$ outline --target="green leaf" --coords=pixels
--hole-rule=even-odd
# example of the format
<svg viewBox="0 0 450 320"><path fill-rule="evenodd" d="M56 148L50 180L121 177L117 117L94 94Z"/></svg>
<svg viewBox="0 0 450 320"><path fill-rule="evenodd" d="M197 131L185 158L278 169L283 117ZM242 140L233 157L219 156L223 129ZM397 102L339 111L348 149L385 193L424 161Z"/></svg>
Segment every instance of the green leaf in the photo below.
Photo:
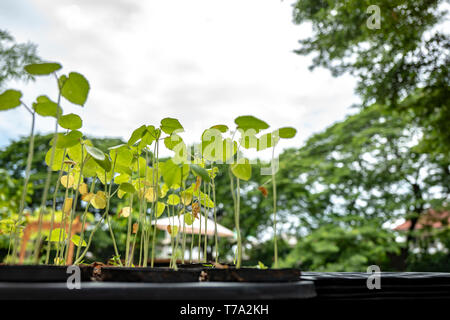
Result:
<svg viewBox="0 0 450 320"><path fill-rule="evenodd" d="M63 67L58 63L37 63L33 64L30 64L25 66L24 68L27 73L34 75L47 75L61 69Z"/></svg>
<svg viewBox="0 0 450 320"><path fill-rule="evenodd" d="M200 199L200 204L201 202L202 206L210 208L214 208L215 204L214 203L208 196L208 195L202 192L195 192L196 196Z"/></svg>
<svg viewBox="0 0 450 320"><path fill-rule="evenodd" d="M76 144L76 145L71 147L67 149L67 153L71 160L72 160L78 163L81 163L82 159L82 145L80 144ZM86 158L87 154L87 153L84 148L84 159Z"/></svg>
<svg viewBox="0 0 450 320"><path fill-rule="evenodd" d="M183 127L182 126L178 120L173 118L165 118L161 120L161 130L167 134L171 135L174 131L181 132L183 131Z"/></svg>
<svg viewBox="0 0 450 320"><path fill-rule="evenodd" d="M64 242L67 238L67 232L62 228L56 228L52 230L52 233L50 238L48 238L49 243L50 242Z"/></svg>
<svg viewBox="0 0 450 320"><path fill-rule="evenodd" d="M61 92L62 96L66 98L69 101L75 104L82 106L84 105L87 99L90 88L89 84L85 77L81 74L74 72L69 73L69 77L64 79L65 80L62 87Z"/></svg>
<svg viewBox="0 0 450 320"><path fill-rule="evenodd" d="M122 166L125 167L130 167L133 161L133 156L132 151L128 149L127 145L121 145L123 146L113 149L110 148L110 154L112 161L115 161L116 167Z"/></svg>
<svg viewBox="0 0 450 320"><path fill-rule="evenodd" d="M145 173L147 165L147 162L145 158L141 157L137 158L139 159L133 159L133 171L136 172L137 172L139 167L139 172L138 173L140 178L141 177L145 177ZM147 169L148 171L148 168Z"/></svg>
<svg viewBox="0 0 450 320"><path fill-rule="evenodd" d="M58 111L60 116L62 114L62 110L56 103L52 101L46 96L40 96L35 100L38 102L33 103L33 109L40 115L46 117L57 117L57 112L58 114Z"/></svg>
<svg viewBox="0 0 450 320"><path fill-rule="evenodd" d="M231 167L232 173L238 178L242 180L248 181L251 178L252 170L251 164L248 163L248 159L240 159L238 163L233 164Z"/></svg>
<svg viewBox="0 0 450 320"><path fill-rule="evenodd" d="M56 146L56 147L61 149L74 147L76 145L80 143L80 139L81 139L83 135L80 131L74 130L66 134L60 133L57 135ZM53 144L53 140L52 139L51 144L52 145Z"/></svg>
<svg viewBox="0 0 450 320"><path fill-rule="evenodd" d="M278 133L279 137L285 139L289 139L295 137L297 131L295 128L291 127L285 127L278 129Z"/></svg>
<svg viewBox="0 0 450 320"><path fill-rule="evenodd" d="M201 177L203 181L208 182L210 182L210 177L208 171L200 166L195 164L191 164L190 166L194 174L194 175L199 176Z"/></svg>
<svg viewBox="0 0 450 320"><path fill-rule="evenodd" d="M218 130L223 133L227 132L229 128L227 127L229 126L223 125L216 125L214 126L213 126L209 129L214 129Z"/></svg>
<svg viewBox="0 0 450 320"><path fill-rule="evenodd" d="M146 125L142 125L142 126L134 130L129 140L128 141L128 145L130 146L134 144L140 139L143 137L146 131L147 127Z"/></svg>
<svg viewBox="0 0 450 320"><path fill-rule="evenodd" d="M123 182L125 183L121 183L119 187L119 190L121 190L125 192L130 194L134 194L136 191L136 190L132 184L127 182Z"/></svg>
<svg viewBox="0 0 450 320"><path fill-rule="evenodd" d="M160 171L165 183L169 188L176 184L179 184L181 181L181 167L180 167L174 163L171 159L170 159L165 162L160 163Z"/></svg>
<svg viewBox="0 0 450 320"><path fill-rule="evenodd" d="M184 216L184 220L187 225L192 225L194 222L194 218L192 214L190 213L186 213Z"/></svg>
<svg viewBox="0 0 450 320"><path fill-rule="evenodd" d="M103 169L107 172L111 174L113 173L111 172L110 172L112 168L112 164L110 159L105 154L105 159L103 160L99 160L95 158L93 158L96 163ZM113 177L108 177L108 180L111 180L112 178ZM103 177L104 175L102 172L101 176Z"/></svg>
<svg viewBox="0 0 450 320"><path fill-rule="evenodd" d="M52 171L58 171L61 169L61 165L63 161L64 151L65 150L61 149L55 148L55 151L53 160ZM52 150L52 148L50 148L47 152L45 157L45 161L48 167L49 166L50 166Z"/></svg>
<svg viewBox="0 0 450 320"><path fill-rule="evenodd" d="M180 203L180 199L178 195L172 194L171 193L168 197L167 202L167 204L174 206L179 204Z"/></svg>
<svg viewBox="0 0 450 320"><path fill-rule="evenodd" d="M96 161L92 158L89 158L89 159L85 161L82 174L86 177L95 177L97 174L98 169L99 171L99 166Z"/></svg>
<svg viewBox="0 0 450 320"><path fill-rule="evenodd" d="M59 125L65 129L74 130L80 129L82 126L82 120L78 115L71 113L70 114L64 115L60 117L59 121Z"/></svg>
<svg viewBox="0 0 450 320"><path fill-rule="evenodd" d="M165 203L161 202L158 202L157 205L157 212L156 217L158 218L163 214L166 207Z"/></svg>
<svg viewBox="0 0 450 320"><path fill-rule="evenodd" d="M138 149L142 149L146 147L151 145L155 139L151 133L146 130L145 133L141 139L141 140L138 146Z"/></svg>
<svg viewBox="0 0 450 320"><path fill-rule="evenodd" d="M235 119L235 122L239 129L247 130L250 129L254 129L257 133L261 130L263 130L269 128L269 125L265 122L253 116L240 116Z"/></svg>
<svg viewBox="0 0 450 320"><path fill-rule="evenodd" d="M3 92L0 96L0 111L12 109L17 107L20 106L21 102L20 100L23 94L19 91L10 89Z"/></svg>
<svg viewBox="0 0 450 320"><path fill-rule="evenodd" d="M125 182L128 182L130 180L130 176L127 174L123 173L119 175L114 178L114 182L117 184L121 184ZM134 186L133 187L134 189Z"/></svg>
<svg viewBox="0 0 450 320"><path fill-rule="evenodd" d="M148 127L147 125L147 132L151 135L154 140L159 139L161 135L161 130L159 128L155 128L153 125L149 125Z"/></svg>
<svg viewBox="0 0 450 320"><path fill-rule="evenodd" d="M80 244L81 239L79 235L73 234L75 235L72 235L71 241L77 246L79 246ZM83 240L81 244L81 248L82 247L86 247L87 245L87 243Z"/></svg>
<svg viewBox="0 0 450 320"><path fill-rule="evenodd" d="M106 158L104 153L99 149L95 147L87 145L85 145L86 151L87 151L89 155L91 155L94 159L102 161Z"/></svg>
<svg viewBox="0 0 450 320"><path fill-rule="evenodd" d="M173 151L176 146L180 143L184 141L182 139L179 135L175 134L171 134L171 135L165 138L164 141L166 148Z"/></svg>

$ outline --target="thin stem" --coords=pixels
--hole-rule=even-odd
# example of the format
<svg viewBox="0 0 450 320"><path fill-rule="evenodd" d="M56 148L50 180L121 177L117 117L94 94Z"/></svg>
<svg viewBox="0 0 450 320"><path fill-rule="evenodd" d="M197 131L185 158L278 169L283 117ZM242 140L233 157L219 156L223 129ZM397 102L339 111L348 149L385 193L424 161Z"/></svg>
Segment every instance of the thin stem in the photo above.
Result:
<svg viewBox="0 0 450 320"><path fill-rule="evenodd" d="M90 202L87 202L85 210L83 216L82 227L80 235L80 239L79 244L77 248L75 259L76 260L78 259L84 239L84 234L87 216L88 210L90 206ZM95 189L96 178L94 177L91 183L90 190L90 191L88 192L93 193Z"/></svg>
<svg viewBox="0 0 450 320"><path fill-rule="evenodd" d="M29 183L31 167L34 153L34 140L35 118L35 112L31 112L32 117L31 130L29 140L28 152L26 168L25 173L25 178L22 190L21 199L19 207L18 220L16 221L20 222L23 216L23 212L24 210L26 197L28 189L28 183ZM17 250L19 243L19 236L17 233L17 229L15 226L13 236L14 241L12 258L13 264L16 258ZM30 111L30 109L24 104L23 104L26 109Z"/></svg>
<svg viewBox="0 0 450 320"><path fill-rule="evenodd" d="M59 111L60 107L61 95L60 89L59 92L57 102L57 110L56 115L55 128L53 138L53 142L51 152L50 163L48 167L46 180L45 182L44 189L41 201L39 216L39 221L38 232L35 245L34 252L34 260L37 265L39 261L39 253L40 243L42 242L42 238L41 234L42 230L42 222L43 214L45 210L48 192L50 185L52 170L56 148L57 139L58 131L58 124L60 116L60 112Z"/></svg>
<svg viewBox="0 0 450 320"><path fill-rule="evenodd" d="M152 248L151 267L155 266L154 265L155 251L156 240L157 230L158 230L156 226L158 217L157 214L158 200L158 196L159 196L157 188L159 188L159 139L157 139L156 142L155 146L156 156L156 180L153 181L153 188L155 204L156 211L155 218L155 223L152 242Z"/></svg>
<svg viewBox="0 0 450 320"><path fill-rule="evenodd" d="M74 218L76 214L76 206L78 201L79 191L80 184L82 180L82 174L84 166L85 161L84 160L84 151L83 144L81 144L81 158L80 171L77 183L75 186L76 188L75 195L72 206L72 210L70 215L68 236L68 240L66 245L66 249L65 260L67 264L67 260L69 251L69 247L72 240L72 226Z"/></svg>
<svg viewBox="0 0 450 320"><path fill-rule="evenodd" d="M214 178L212 178L211 181L212 181L211 186L212 186L213 200L214 204L213 211L215 227L215 262L218 263L219 252L218 245L217 223L216 207L216 203L215 186Z"/></svg>
<svg viewBox="0 0 450 320"><path fill-rule="evenodd" d="M85 249L81 255L74 263L76 265L80 263L84 258L90 247L92 240L93 236L100 225L108 213L109 208L107 208L101 218L95 226L90 235L88 241L87 245Z"/></svg>
<svg viewBox="0 0 450 320"><path fill-rule="evenodd" d="M50 227L48 239L51 239L52 234L54 225L55 214L56 208L56 199L60 184L60 180L62 176L63 172L65 155L66 155L66 149L64 149L63 153L63 157L61 161L61 166L59 172L58 177L53 195L52 206L52 211ZM48 241L47 246L47 253L46 255L45 264L48 264L51 248L51 243L52 242Z"/></svg>
<svg viewBox="0 0 450 320"><path fill-rule="evenodd" d="M128 266L130 245L130 240L132 224L132 217L133 199L133 195L131 195L130 198L130 210L128 218L128 225L126 242L125 251L125 265ZM130 181L131 183L131 178Z"/></svg>
<svg viewBox="0 0 450 320"><path fill-rule="evenodd" d="M206 184L203 184L203 188L204 192L203 198L205 203L204 207L205 223L205 228L204 247L204 256L203 258L205 263L207 260L207 244L208 236L207 232L208 214L208 207L206 204Z"/></svg>
<svg viewBox="0 0 450 320"><path fill-rule="evenodd" d="M272 150L272 177L273 197L273 201L274 231L274 264L275 268L278 268L278 258L277 237L277 203L276 182L275 177L274 158L274 154L275 144Z"/></svg>

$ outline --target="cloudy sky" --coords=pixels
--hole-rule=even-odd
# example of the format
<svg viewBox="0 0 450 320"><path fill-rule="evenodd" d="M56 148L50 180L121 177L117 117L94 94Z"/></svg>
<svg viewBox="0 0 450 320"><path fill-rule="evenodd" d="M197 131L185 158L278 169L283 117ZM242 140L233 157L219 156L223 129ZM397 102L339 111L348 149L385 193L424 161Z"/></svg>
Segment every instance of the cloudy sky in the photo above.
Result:
<svg viewBox="0 0 450 320"><path fill-rule="evenodd" d="M204 128L221 123L231 125L236 116L250 114L267 121L272 127L293 126L300 131L295 139L283 142L282 147L299 146L313 133L320 131L354 111L349 107L360 100L354 94L355 80L349 76L333 78L328 70L317 69L310 73L308 69L312 58L295 55L292 51L298 47L298 40L309 35L311 30L309 25L296 26L292 22L292 1L270 0L151 0L0 0L0 28L9 30L18 42L32 41L38 45L39 54L43 59L63 63L63 72L78 71L90 80L91 90L87 103L83 109L66 102L63 107L65 113L74 112L83 117L83 133L90 135L128 138L133 129L143 124L158 124L161 119L168 116L178 118L187 131L183 137L188 142L194 142L199 138ZM30 118L26 111L17 109L0 114L0 147L5 145L12 139L28 134ZM36 83L9 83L7 87L20 88L24 93L24 100L31 104L37 95L46 94L56 98L55 79L40 78ZM38 132L50 132L54 126L51 120L39 118L37 128Z"/></svg>

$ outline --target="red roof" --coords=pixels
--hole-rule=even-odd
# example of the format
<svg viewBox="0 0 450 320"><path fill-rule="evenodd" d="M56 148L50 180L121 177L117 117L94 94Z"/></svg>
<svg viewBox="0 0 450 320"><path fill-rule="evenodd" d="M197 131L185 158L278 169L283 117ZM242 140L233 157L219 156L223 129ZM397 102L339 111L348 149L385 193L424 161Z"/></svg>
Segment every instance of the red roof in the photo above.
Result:
<svg viewBox="0 0 450 320"><path fill-rule="evenodd" d="M417 230L423 229L425 227L440 228L444 225L450 225L450 211L436 211L430 208L426 213L421 215L417 223L416 224L414 229ZM411 221L407 220L402 224L393 229L395 230L400 231L406 231L410 229L411 225Z"/></svg>

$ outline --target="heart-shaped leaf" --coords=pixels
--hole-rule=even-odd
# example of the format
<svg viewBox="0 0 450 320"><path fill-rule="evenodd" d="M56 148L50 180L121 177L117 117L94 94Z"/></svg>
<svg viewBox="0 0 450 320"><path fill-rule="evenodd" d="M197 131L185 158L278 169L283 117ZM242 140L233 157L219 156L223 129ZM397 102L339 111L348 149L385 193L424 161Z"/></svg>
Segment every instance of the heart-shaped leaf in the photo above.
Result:
<svg viewBox="0 0 450 320"><path fill-rule="evenodd" d="M183 127L182 126L178 120L173 118L165 118L161 120L161 130L167 134L171 135L174 131L178 132L178 133L183 131Z"/></svg>
<svg viewBox="0 0 450 320"><path fill-rule="evenodd" d="M81 241L81 247L86 247L87 245L87 244L83 239L82 243L81 240L80 236L75 234L73 236L72 234L71 240L76 246L80 246L80 243Z"/></svg>
<svg viewBox="0 0 450 320"><path fill-rule="evenodd" d="M8 90L7 90L1 94L0 95L0 111L12 109L17 107L20 106L21 102L20 100L23 94L19 91L10 89Z"/></svg>
<svg viewBox="0 0 450 320"><path fill-rule="evenodd" d="M166 207L166 205L162 202L158 202L157 205L157 212L156 217L159 218L163 213Z"/></svg>
<svg viewBox="0 0 450 320"><path fill-rule="evenodd" d="M120 184L119 189L125 192L130 194L134 194L136 191L136 190L132 184L127 182L125 182Z"/></svg>
<svg viewBox="0 0 450 320"><path fill-rule="evenodd" d="M66 134L60 133L57 135L56 146L56 147L61 149L74 147L76 145L80 143L80 139L81 139L83 135L80 131L74 130ZM51 144L53 144L53 140L52 139Z"/></svg>
<svg viewBox="0 0 450 320"><path fill-rule="evenodd" d="M71 173L70 175L63 175L60 180L61 184L62 185L66 188L72 188L72 187L74 183L74 177Z"/></svg>
<svg viewBox="0 0 450 320"><path fill-rule="evenodd" d="M216 125L214 126L213 126L209 129L214 129L218 130L223 133L227 132L229 128L227 127L229 126L223 125Z"/></svg>
<svg viewBox="0 0 450 320"><path fill-rule="evenodd" d="M65 129L74 130L80 129L82 126L82 120L78 115L71 113L70 114L64 115L60 117L59 121L59 125Z"/></svg>
<svg viewBox="0 0 450 320"><path fill-rule="evenodd" d="M52 101L46 96L39 96L33 104L33 109L40 115L44 117L57 117L57 113L59 112L59 115L62 115L62 110L56 103Z"/></svg>
<svg viewBox="0 0 450 320"><path fill-rule="evenodd" d="M59 70L63 67L58 63L46 62L48 63L38 63L26 65L24 68L27 73L34 75L47 75Z"/></svg>
<svg viewBox="0 0 450 320"><path fill-rule="evenodd" d="M238 178L242 180L248 181L251 177L252 172L252 168L247 159L240 159L238 163L233 164L231 167L232 173Z"/></svg>
<svg viewBox="0 0 450 320"><path fill-rule="evenodd" d="M184 222L188 225L192 225L194 222L194 218L192 214L190 213L186 213L184 216Z"/></svg>
<svg viewBox="0 0 450 320"><path fill-rule="evenodd" d="M142 126L134 130L130 138L127 143L130 146L136 143L137 141L143 137L146 132L147 125L143 125Z"/></svg>
<svg viewBox="0 0 450 320"><path fill-rule="evenodd" d="M180 203L180 199L177 195L173 194L169 195L167 200L167 204L174 206L179 204Z"/></svg>
<svg viewBox="0 0 450 320"><path fill-rule="evenodd" d="M90 87L88 82L84 76L76 72L71 72L68 77L62 76L63 77L61 82L63 83L61 90L61 94L69 101L75 104L82 106L84 105L87 99Z"/></svg>
<svg viewBox="0 0 450 320"><path fill-rule="evenodd" d="M279 137L285 139L289 139L295 137L297 131L295 128L291 127L285 127L278 129L278 133Z"/></svg>
<svg viewBox="0 0 450 320"><path fill-rule="evenodd" d="M253 116L240 116L235 119L235 122L239 129L243 129L244 131L250 129L254 129L257 133L262 130L269 128L269 125L265 122Z"/></svg>
<svg viewBox="0 0 450 320"><path fill-rule="evenodd" d="M105 160L105 154L99 149L95 147L87 145L85 145L86 150L90 156L92 156L94 159L102 161Z"/></svg>
<svg viewBox="0 0 450 320"><path fill-rule="evenodd" d="M195 175L201 177L203 181L208 182L210 182L210 177L207 170L198 165L194 164L191 164L190 166L194 174Z"/></svg>

